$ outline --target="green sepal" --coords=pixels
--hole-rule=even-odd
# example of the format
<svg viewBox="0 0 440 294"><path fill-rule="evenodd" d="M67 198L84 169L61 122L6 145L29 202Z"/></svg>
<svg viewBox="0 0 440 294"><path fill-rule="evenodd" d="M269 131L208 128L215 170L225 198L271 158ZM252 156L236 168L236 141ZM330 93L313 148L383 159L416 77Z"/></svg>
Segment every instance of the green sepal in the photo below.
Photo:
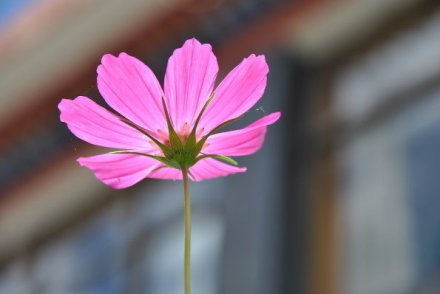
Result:
<svg viewBox="0 0 440 294"><path fill-rule="evenodd" d="M120 119L122 120L120 121L131 127L135 129L143 134L153 141L162 151L165 155L171 153L171 150L166 145L162 143L152 136L147 132L140 127L128 121Z"/></svg>
<svg viewBox="0 0 440 294"><path fill-rule="evenodd" d="M194 180L195 178L191 171L190 170L189 168L188 170L188 174L190 178Z"/></svg>
<svg viewBox="0 0 440 294"><path fill-rule="evenodd" d="M229 120L225 122L224 122L216 127L208 133L205 137L209 137L210 136L216 132L220 129L231 123L232 123L244 117L244 115L237 117Z"/></svg>
<svg viewBox="0 0 440 294"><path fill-rule="evenodd" d="M164 168L168 168L168 166L167 165L164 165L160 166L152 170L151 173L153 173L159 170Z"/></svg>
<svg viewBox="0 0 440 294"><path fill-rule="evenodd" d="M197 129L197 127L199 123L201 118L207 107L211 102L214 98L215 95L213 91L205 103L198 116L196 119L192 132L193 133L195 134Z"/></svg>
<svg viewBox="0 0 440 294"><path fill-rule="evenodd" d="M205 154L196 158L196 163L202 159L207 158L213 158L222 160L227 162L233 165L237 166L238 164L235 160L229 157L221 155L209 154Z"/></svg>
<svg viewBox="0 0 440 294"><path fill-rule="evenodd" d="M209 136L213 135L215 132L229 124L234 122L244 117L243 116L243 115L236 118L231 119L219 125L212 130L206 135L201 138L199 142L197 142L196 147L196 154L199 154Z"/></svg>
<svg viewBox="0 0 440 294"><path fill-rule="evenodd" d="M201 118L207 107L213 99L214 97L214 92L213 92L205 103L198 116L199 117L197 117L192 130L185 144L185 147L189 149L193 149L195 148L197 143L196 140L196 136L197 128Z"/></svg>
<svg viewBox="0 0 440 294"><path fill-rule="evenodd" d="M180 138L176 132L175 131L172 125L168 110L167 109L165 101L163 95L162 98L162 102L165 114L167 125L168 126L169 138L172 151L173 150L183 150L183 143L182 143Z"/></svg>
<svg viewBox="0 0 440 294"><path fill-rule="evenodd" d="M139 152L127 151L111 151L113 152L109 152L109 154L132 154L136 155L149 157L157 160L161 162L170 167L172 167L180 169L180 165L176 162L174 160L170 160L165 157L148 154Z"/></svg>

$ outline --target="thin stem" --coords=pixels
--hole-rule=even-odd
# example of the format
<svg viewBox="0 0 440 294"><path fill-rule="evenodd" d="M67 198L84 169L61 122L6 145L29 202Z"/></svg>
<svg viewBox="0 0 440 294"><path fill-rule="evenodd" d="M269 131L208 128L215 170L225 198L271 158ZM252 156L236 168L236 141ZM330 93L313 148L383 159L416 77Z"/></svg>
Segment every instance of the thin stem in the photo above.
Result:
<svg viewBox="0 0 440 294"><path fill-rule="evenodd" d="M189 192L188 181L188 169L182 169L183 180L184 198L184 235L185 233L184 242L184 280L185 294L191 294L191 201Z"/></svg>

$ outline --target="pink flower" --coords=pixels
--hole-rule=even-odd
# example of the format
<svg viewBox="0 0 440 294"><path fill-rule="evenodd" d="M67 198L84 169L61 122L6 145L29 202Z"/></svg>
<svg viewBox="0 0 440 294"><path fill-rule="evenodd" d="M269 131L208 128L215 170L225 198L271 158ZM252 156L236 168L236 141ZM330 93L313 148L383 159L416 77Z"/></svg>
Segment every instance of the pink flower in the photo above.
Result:
<svg viewBox="0 0 440 294"><path fill-rule="evenodd" d="M115 114L98 105L89 98L80 96L73 100L62 99L58 106L61 112L60 118L77 137L92 144L122 150L95 156L78 158L78 162L92 170L98 179L110 186L118 189L131 186L145 178L174 179L182 179L182 168L188 169L190 177L194 182L246 171L245 167L238 167L224 162L235 163L229 156L240 156L252 154L262 147L266 131L266 127L279 119L280 113L272 113L239 130L215 133L220 127L239 118L261 98L265 88L268 69L264 56L252 55L245 59L225 77L214 91L214 85L218 70L217 61L209 44L201 44L193 38L185 42L182 48L176 49L168 61L163 90L152 71L137 59L123 52L117 57L108 54L103 56L102 61L97 70L98 76L98 87L107 104L121 115Z"/></svg>

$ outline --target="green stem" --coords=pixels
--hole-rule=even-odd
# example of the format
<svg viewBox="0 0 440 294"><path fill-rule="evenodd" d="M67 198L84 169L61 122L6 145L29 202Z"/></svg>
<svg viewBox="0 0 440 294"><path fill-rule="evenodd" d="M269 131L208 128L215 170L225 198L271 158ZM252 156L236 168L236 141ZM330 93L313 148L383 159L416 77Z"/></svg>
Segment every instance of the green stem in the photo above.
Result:
<svg viewBox="0 0 440 294"><path fill-rule="evenodd" d="M188 169L182 169L183 180L184 198L184 235L185 233L184 242L184 280L185 294L191 294L191 201L189 192L188 181Z"/></svg>

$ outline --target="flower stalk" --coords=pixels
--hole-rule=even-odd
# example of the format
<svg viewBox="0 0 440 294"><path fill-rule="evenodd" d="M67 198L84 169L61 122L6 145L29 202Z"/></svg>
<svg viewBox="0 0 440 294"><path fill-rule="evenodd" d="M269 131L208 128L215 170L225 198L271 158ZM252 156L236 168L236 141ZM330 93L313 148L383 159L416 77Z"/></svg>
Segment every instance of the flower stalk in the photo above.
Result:
<svg viewBox="0 0 440 294"><path fill-rule="evenodd" d="M184 284L185 294L191 294L191 200L189 192L188 179L188 171L185 167L182 170L183 179L184 199L184 261Z"/></svg>

